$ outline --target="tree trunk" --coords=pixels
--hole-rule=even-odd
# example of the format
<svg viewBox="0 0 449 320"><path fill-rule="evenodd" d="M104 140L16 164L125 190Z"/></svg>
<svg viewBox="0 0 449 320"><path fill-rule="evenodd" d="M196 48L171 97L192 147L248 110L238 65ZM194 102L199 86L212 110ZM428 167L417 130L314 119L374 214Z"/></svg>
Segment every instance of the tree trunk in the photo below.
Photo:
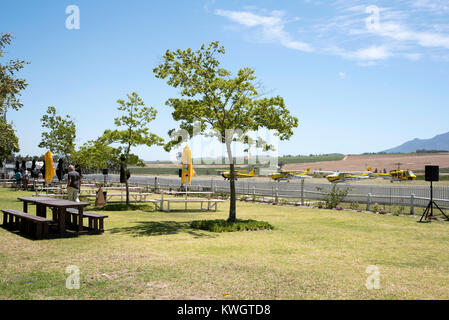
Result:
<svg viewBox="0 0 449 320"><path fill-rule="evenodd" d="M236 202L235 181L235 173L233 160L231 147L230 142L226 143L228 156L230 163L230 191L231 195L230 202L229 216L228 221L231 222L235 222L236 220Z"/></svg>
<svg viewBox="0 0 449 320"><path fill-rule="evenodd" d="M129 186L128 179L126 179L126 184L125 182L126 188L126 204L128 205L130 204L129 197Z"/></svg>

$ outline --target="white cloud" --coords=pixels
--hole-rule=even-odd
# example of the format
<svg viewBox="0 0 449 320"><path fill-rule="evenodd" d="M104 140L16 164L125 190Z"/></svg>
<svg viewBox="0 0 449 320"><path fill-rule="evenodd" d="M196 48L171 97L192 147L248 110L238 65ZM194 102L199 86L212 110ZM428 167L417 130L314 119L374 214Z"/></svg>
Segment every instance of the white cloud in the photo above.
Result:
<svg viewBox="0 0 449 320"><path fill-rule="evenodd" d="M286 30L287 24L300 19L288 17L284 11L270 11L258 9L254 6L248 7L240 11L215 9L215 14L224 17L233 22L234 30L249 31L249 36L254 40L277 43L287 48L300 51L336 55L348 60L356 61L360 65L374 65L391 58L400 58L412 61L417 61L425 57L431 58L447 56L449 47L449 0L400 0L394 2L379 0L335 0L329 3L316 2L316 4L333 8L334 12L327 11L318 20L306 17L301 21L301 28L295 33ZM372 21L374 12L366 9L374 4L378 4L379 24L370 29L366 21ZM387 6L380 7L382 3L387 3Z"/></svg>
<svg viewBox="0 0 449 320"><path fill-rule="evenodd" d="M346 79L346 73L344 72L339 72L339 74L338 74L340 78L344 79L345 77Z"/></svg>
<svg viewBox="0 0 449 320"><path fill-rule="evenodd" d="M345 59L358 61L360 65L365 66L369 66L374 65L376 61L384 60L392 56L392 53L386 47L382 46L371 46L363 48L351 51L349 50L345 50L339 47L332 47L324 49L326 52L332 54L337 55Z"/></svg>
<svg viewBox="0 0 449 320"><path fill-rule="evenodd" d="M381 22L378 28L370 30L373 34L383 37L387 37L399 41L409 41L414 42L419 45L425 47L440 47L444 48L449 49L449 36L444 35L432 32L421 32L409 29L408 27L397 23L393 23L389 22L383 23Z"/></svg>
<svg viewBox="0 0 449 320"><path fill-rule="evenodd" d="M285 30L285 26L288 22L285 18L285 13L282 11L272 11L270 15L262 15L247 11L234 11L217 9L214 14L225 17L238 24L250 28L254 28L258 27L262 33L264 41L279 42L283 47L305 52L311 52L315 50L306 42L294 40L289 33ZM298 18L293 19L298 21Z"/></svg>
<svg viewBox="0 0 449 320"><path fill-rule="evenodd" d="M391 54L388 50L387 48L380 46L370 46L370 47L358 49L358 50L349 53L349 57L358 60L382 60L386 59L391 56Z"/></svg>
<svg viewBox="0 0 449 320"><path fill-rule="evenodd" d="M417 8L430 10L431 11L439 13L446 11L449 11L449 1L445 0L415 0L412 2L412 6Z"/></svg>

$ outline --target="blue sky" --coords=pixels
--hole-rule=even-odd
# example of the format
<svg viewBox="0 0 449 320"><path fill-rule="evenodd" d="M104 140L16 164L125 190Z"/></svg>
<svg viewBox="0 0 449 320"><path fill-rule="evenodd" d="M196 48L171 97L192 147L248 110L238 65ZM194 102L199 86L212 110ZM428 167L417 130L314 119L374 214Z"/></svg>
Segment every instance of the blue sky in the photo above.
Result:
<svg viewBox="0 0 449 320"><path fill-rule="evenodd" d="M54 105L59 113L72 115L77 125L77 146L99 136L104 130L113 126L113 118L118 115L116 100L133 91L138 92L147 104L156 107L159 112L157 119L151 124L151 130L165 138L169 129L176 127L169 108L164 105L167 99L178 95L178 91L168 87L164 81L155 78L152 71L167 49L186 48L198 49L202 44L218 40L227 50L221 65L235 73L241 66L254 68L268 95L282 95L287 106L300 122L292 139L279 145L279 154L352 153L377 152L400 144L415 137L426 138L449 131L449 0L353 1L349 0L309 1L178 1L162 2L138 0L122 1L102 0L2 1L0 15L0 32L11 32L16 37L5 58L22 58L32 62L20 74L30 82L22 97L24 107L19 112L9 111L8 120L13 121L20 140L21 154L40 154L45 152L37 147L42 131L39 120L49 105ZM66 8L76 4L80 10L80 30L66 29ZM145 160L168 159L168 155L160 147L142 148L134 150Z"/></svg>

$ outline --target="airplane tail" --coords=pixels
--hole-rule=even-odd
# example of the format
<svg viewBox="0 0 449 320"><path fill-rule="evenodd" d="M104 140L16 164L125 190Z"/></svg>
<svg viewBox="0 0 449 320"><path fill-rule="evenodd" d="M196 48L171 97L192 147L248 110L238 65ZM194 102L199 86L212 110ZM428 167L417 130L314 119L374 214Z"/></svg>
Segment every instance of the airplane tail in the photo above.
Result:
<svg viewBox="0 0 449 320"><path fill-rule="evenodd" d="M253 176L256 174L256 169L255 168L249 173Z"/></svg>
<svg viewBox="0 0 449 320"><path fill-rule="evenodd" d="M371 172L372 171L372 167L370 166L365 170Z"/></svg>
<svg viewBox="0 0 449 320"><path fill-rule="evenodd" d="M309 174L309 173L311 169L312 168L307 168L304 173L305 175Z"/></svg>

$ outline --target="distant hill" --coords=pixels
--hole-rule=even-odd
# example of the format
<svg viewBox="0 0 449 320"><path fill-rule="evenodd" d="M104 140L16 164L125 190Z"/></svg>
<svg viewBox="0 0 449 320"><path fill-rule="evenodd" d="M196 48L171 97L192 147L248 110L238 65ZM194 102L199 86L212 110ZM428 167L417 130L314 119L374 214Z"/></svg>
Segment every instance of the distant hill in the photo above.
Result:
<svg viewBox="0 0 449 320"><path fill-rule="evenodd" d="M449 151L449 132L442 134L438 135L430 139L417 139L411 140L397 147L393 148L384 151L382 152L389 153L408 153L426 150L433 151L437 150L440 151Z"/></svg>

